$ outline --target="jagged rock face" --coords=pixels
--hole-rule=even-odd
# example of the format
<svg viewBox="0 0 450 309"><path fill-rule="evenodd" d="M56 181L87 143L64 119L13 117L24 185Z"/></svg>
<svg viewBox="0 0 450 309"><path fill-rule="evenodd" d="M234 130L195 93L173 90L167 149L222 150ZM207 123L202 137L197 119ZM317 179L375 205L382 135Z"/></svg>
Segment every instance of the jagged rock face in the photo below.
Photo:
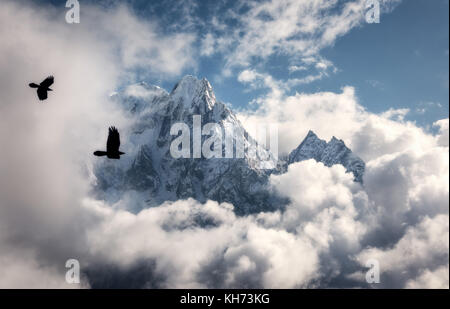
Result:
<svg viewBox="0 0 450 309"><path fill-rule="evenodd" d="M270 193L267 187L269 174L267 171L276 167L277 163L271 154L259 146L245 130L231 110L216 99L211 86L206 79L198 80L191 76L185 76L169 94L160 88L142 83L133 86L124 93L114 94L113 99L123 105L132 115L134 122L129 133L123 141L127 158L119 162L101 161L94 169L97 179L96 192L100 197L114 202L126 191L136 191L145 199L145 207L159 204L165 201L183 199L191 197L203 202L209 199L221 202L228 202L234 204L236 213L243 214L274 209L282 204ZM243 158L174 158L170 152L170 145L177 136L170 134L171 125L181 122L188 125L191 133L190 139L191 157L193 153L193 115L201 115L201 124L214 123L218 124L223 128L233 127L235 131L233 142L239 137L246 149L253 149L254 156L245 151ZM222 153L225 157L225 138L222 139ZM269 159L262 164L261 153ZM202 143L210 136L205 135L201 137ZM234 154L237 148L233 146Z"/></svg>
<svg viewBox="0 0 450 309"><path fill-rule="evenodd" d="M365 168L365 163L360 158L353 154L351 150L347 147L344 142L333 137L328 143L320 138L313 132L309 131L306 137L300 145L289 154L288 164L310 159L314 159L318 162L320 162L329 167L336 164L340 164L344 166L347 172L352 172L356 181L362 183L363 181L363 176Z"/></svg>
<svg viewBox="0 0 450 309"><path fill-rule="evenodd" d="M127 153L119 160L99 160L93 169L98 182L94 189L98 197L113 203L126 195L135 197L134 202L140 204L132 207L131 211L158 205L165 201L170 201L192 197L201 202L212 200L234 204L236 214L242 215L257 212L274 210L284 206L288 201L277 196L268 186L268 178L272 172L280 173L290 163L312 158L322 162L329 166L333 164L342 164L348 169L357 171L359 180L365 167L341 141L333 140L329 143L309 135L303 142L289 157L288 163L277 161L271 153L263 148L248 134L232 111L225 105L216 99L210 83L205 79L199 80L191 76L185 76L169 93L161 88L143 83L130 86L124 92L113 94L112 99L123 106L128 112L132 123L126 132L122 131L122 140L123 150ZM242 158L225 158L225 138L222 139L222 158L192 158L193 150L193 115L201 115L201 124L214 123L219 124L222 129L222 135L230 127L234 128L233 143L242 142L246 150ZM191 158L175 158L171 155L170 148L172 142L178 135L170 135L172 125L180 122L187 124L191 133L190 138ZM202 145L209 136L204 134L201 138ZM232 147L235 155L236 147Z"/></svg>

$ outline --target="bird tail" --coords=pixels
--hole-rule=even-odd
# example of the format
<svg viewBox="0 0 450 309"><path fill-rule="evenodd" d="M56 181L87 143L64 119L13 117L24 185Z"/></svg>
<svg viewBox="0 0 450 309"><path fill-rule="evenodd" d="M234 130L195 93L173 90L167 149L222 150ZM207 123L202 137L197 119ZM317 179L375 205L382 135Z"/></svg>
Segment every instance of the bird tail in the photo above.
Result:
<svg viewBox="0 0 450 309"><path fill-rule="evenodd" d="M29 86L29 87L33 88L37 88L40 86L34 83L30 83Z"/></svg>
<svg viewBox="0 0 450 309"><path fill-rule="evenodd" d="M107 152L103 151L95 151L94 154L96 156L103 156L107 155Z"/></svg>

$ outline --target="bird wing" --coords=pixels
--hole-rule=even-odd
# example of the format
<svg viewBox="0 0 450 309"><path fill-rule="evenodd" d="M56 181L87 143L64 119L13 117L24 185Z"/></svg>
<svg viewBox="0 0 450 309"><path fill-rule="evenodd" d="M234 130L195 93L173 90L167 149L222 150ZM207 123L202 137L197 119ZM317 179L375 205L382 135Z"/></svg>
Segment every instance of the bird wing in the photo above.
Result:
<svg viewBox="0 0 450 309"><path fill-rule="evenodd" d="M41 87L47 88L53 84L54 82L54 77L52 76L47 77L44 81L43 80L40 84Z"/></svg>
<svg viewBox="0 0 450 309"><path fill-rule="evenodd" d="M38 98L41 100L43 100L47 99L47 90L43 88L38 88L37 91Z"/></svg>
<svg viewBox="0 0 450 309"><path fill-rule="evenodd" d="M118 130L114 127L110 127L109 129L109 133L107 143L107 152L116 152L119 150L120 144L120 136Z"/></svg>

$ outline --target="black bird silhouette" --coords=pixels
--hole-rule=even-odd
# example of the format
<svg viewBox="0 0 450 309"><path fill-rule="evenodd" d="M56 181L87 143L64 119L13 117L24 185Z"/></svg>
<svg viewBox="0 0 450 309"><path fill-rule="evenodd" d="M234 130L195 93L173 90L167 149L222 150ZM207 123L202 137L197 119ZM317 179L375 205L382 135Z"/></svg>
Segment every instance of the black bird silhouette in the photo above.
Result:
<svg viewBox="0 0 450 309"><path fill-rule="evenodd" d="M120 136L118 130L114 127L110 127L109 129L109 133L107 141L107 151L96 151L95 150L94 155L99 156L105 156L105 155L110 159L120 159L120 155L126 154L123 152L119 151L120 143Z"/></svg>
<svg viewBox="0 0 450 309"><path fill-rule="evenodd" d="M37 94L40 101L47 99L47 91L53 91L53 90L49 88L54 82L54 77L52 76L50 76L48 77L38 85L34 83L30 83L29 86L32 88L37 88Z"/></svg>

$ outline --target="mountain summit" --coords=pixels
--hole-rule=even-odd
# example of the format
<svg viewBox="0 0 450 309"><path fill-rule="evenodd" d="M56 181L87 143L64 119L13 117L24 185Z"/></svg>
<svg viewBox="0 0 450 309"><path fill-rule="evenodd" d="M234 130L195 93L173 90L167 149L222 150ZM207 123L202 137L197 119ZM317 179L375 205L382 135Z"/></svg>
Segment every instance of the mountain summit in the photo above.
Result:
<svg viewBox="0 0 450 309"><path fill-rule="evenodd" d="M236 214L242 215L256 212L276 210L286 204L286 200L277 196L269 187L268 182L271 173L280 173L279 163L272 154L257 143L244 128L235 115L226 105L216 99L210 83L205 79L199 80L192 76L185 76L178 82L170 93L159 87L142 83L131 85L123 91L113 95L112 99L128 111L131 121L123 147L128 156L119 162L98 162L93 169L97 180L94 192L101 198L114 203L125 196L131 201L131 210L138 211L143 208L158 205L165 201L172 201L191 197L201 202L212 200L234 204ZM174 158L171 154L171 144L177 136L171 135L171 128L176 123L185 123L190 129L189 144L192 154L194 150L193 115L201 116L201 126L210 123L218 124L223 132L233 128L232 137L233 153L237 153L237 141L241 142L246 151L242 157L199 158ZM341 141L326 143L311 132L298 148L291 153L287 164L313 158L327 165L338 164L353 166L359 164L353 164L351 151ZM210 136L200 135L202 145ZM221 147L224 155L225 147Z"/></svg>
<svg viewBox="0 0 450 309"><path fill-rule="evenodd" d="M327 142L317 137L317 136L311 129L301 144L294 150L290 154L288 160L288 164L310 159L314 159L318 162L322 162L324 165L329 167L336 164L340 164L344 166L347 172L352 172L356 181L362 183L365 167L365 163L360 158L353 154L351 150L347 147L343 141L338 139L333 136L331 140L327 144Z"/></svg>

